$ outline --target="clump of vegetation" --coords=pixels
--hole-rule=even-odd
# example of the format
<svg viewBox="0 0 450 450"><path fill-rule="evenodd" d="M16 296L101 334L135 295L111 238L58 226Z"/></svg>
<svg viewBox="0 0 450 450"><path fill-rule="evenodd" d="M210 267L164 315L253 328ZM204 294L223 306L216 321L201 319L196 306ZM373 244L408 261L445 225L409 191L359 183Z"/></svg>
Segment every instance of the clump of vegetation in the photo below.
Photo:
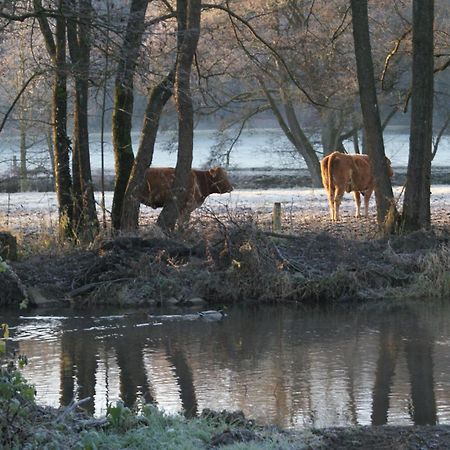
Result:
<svg viewBox="0 0 450 450"><path fill-rule="evenodd" d="M419 269L414 282L410 287L411 295L418 297L448 298L450 295L450 250L447 245L443 245L437 250L426 254L419 259L418 264Z"/></svg>

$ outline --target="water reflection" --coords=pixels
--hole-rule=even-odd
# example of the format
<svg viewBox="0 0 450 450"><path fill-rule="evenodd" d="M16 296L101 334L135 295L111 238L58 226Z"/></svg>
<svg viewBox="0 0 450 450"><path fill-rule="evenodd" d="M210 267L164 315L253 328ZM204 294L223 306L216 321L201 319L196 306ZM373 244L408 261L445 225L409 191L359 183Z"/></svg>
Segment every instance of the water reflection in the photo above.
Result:
<svg viewBox="0 0 450 450"><path fill-rule="evenodd" d="M275 423L284 427L325 426L369 424L419 424L450 423L450 381L447 376L450 365L450 318L448 306L415 305L387 311L351 312L308 311L286 307L234 308L225 320L211 323L198 320L159 320L140 312L109 316L59 314L58 318L49 316L1 317L11 325L13 340L10 344L29 356L30 363L24 374L36 385L40 402L56 406L87 397L94 399L86 408L98 415L104 413L108 403L121 399L129 406L142 398L170 412L182 411L188 416L193 416L203 409L242 409L246 415L264 423Z"/></svg>
<svg viewBox="0 0 450 450"><path fill-rule="evenodd" d="M373 396L372 424L379 425L388 423L389 402L395 369L399 354L402 349L405 353L409 375L409 381L411 392L411 411L412 419L415 424L422 425L436 424L437 418L433 376L433 339L429 327L421 323L417 312L407 309L403 311L402 317L406 319L399 323L395 318L388 318L381 324L380 339L380 346Z"/></svg>

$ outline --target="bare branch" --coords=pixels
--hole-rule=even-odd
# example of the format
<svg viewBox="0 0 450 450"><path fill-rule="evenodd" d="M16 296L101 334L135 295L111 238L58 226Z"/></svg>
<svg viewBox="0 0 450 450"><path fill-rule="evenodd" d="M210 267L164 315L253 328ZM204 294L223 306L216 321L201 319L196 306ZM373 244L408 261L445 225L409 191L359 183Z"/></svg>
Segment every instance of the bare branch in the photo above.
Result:
<svg viewBox="0 0 450 450"><path fill-rule="evenodd" d="M40 71L35 73L31 76L29 78L24 84L12 103L5 114L3 119L1 123L0 124L0 133L1 133L10 114L14 108L16 104L26 89L33 79L40 75L44 73L43 71Z"/></svg>
<svg viewBox="0 0 450 450"><path fill-rule="evenodd" d="M202 7L206 9L216 9L224 11L229 15L231 23L234 25L233 19L237 20L245 26L257 40L261 42L274 56L279 63L281 64L291 80L295 85L305 96L311 103L317 106L325 107L326 105L316 101L300 84L284 59L277 51L274 47L261 36L258 33L248 21L232 11L228 5L228 0L226 0L227 6L207 4L203 4ZM245 48L241 40L240 42L241 46ZM248 51L245 52L250 56L251 56Z"/></svg>
<svg viewBox="0 0 450 450"><path fill-rule="evenodd" d="M395 43L393 48L386 57L384 66L380 79L382 88L383 90L385 86L384 83L385 78L389 65L390 61L392 58L398 51L403 40L411 33L412 29L413 28L408 28L402 35Z"/></svg>

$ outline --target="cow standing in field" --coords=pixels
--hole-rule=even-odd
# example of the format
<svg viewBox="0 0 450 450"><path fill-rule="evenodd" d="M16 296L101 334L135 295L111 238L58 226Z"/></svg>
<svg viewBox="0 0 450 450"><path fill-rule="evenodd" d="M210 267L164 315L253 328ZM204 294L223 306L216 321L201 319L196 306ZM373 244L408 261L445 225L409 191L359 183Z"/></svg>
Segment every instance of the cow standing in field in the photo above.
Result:
<svg viewBox="0 0 450 450"><path fill-rule="evenodd" d="M345 154L338 152L334 152L321 160L321 169L322 181L328 195L331 219L333 221L339 221L339 209L344 192L353 192L356 206L355 217L360 218L360 194L364 194L365 213L365 217L368 217L368 211L369 201L375 186L371 163L368 156L359 154L351 155ZM394 173L392 169L390 160L386 158L389 176L392 177Z"/></svg>
<svg viewBox="0 0 450 450"><path fill-rule="evenodd" d="M216 167L208 170L199 170L191 169L191 173L187 201L183 213L188 217L190 213L203 204L205 200L210 194L215 193L221 194L231 192L233 188L228 178L226 171L220 167ZM152 167L147 169L144 175L144 182L139 193L138 198L140 202L154 209L164 207L173 195L172 188L175 178L175 169L170 167L157 168Z"/></svg>

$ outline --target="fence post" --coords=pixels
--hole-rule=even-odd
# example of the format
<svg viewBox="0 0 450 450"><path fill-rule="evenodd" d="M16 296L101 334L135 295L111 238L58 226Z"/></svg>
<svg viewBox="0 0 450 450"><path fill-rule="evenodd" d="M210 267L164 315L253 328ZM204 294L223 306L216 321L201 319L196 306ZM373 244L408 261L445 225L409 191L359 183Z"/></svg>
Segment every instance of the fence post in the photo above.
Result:
<svg viewBox="0 0 450 450"><path fill-rule="evenodd" d="M277 232L281 231L281 203L279 202L275 202L273 206L272 221L272 230L273 232Z"/></svg>

